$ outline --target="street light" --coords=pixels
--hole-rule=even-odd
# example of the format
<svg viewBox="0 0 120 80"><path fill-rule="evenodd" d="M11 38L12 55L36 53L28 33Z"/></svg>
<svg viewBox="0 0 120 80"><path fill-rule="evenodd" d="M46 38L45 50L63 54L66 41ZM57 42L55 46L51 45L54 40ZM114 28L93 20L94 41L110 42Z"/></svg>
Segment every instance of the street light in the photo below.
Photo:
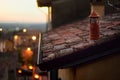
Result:
<svg viewBox="0 0 120 80"><path fill-rule="evenodd" d="M31 70L33 70L33 66L31 65L27 67Z"/></svg>
<svg viewBox="0 0 120 80"><path fill-rule="evenodd" d="M20 70L19 68L18 73L21 74L22 72L21 68Z"/></svg>
<svg viewBox="0 0 120 80"><path fill-rule="evenodd" d="M23 29L23 32L27 32L27 29Z"/></svg>
<svg viewBox="0 0 120 80"><path fill-rule="evenodd" d="M1 27L0 29L1 33L3 30Z"/></svg>
<svg viewBox="0 0 120 80"><path fill-rule="evenodd" d="M35 41L37 39L36 36L32 36L32 40Z"/></svg>
<svg viewBox="0 0 120 80"><path fill-rule="evenodd" d="M39 75L38 74L34 74L34 78L38 80L39 79Z"/></svg>
<svg viewBox="0 0 120 80"><path fill-rule="evenodd" d="M18 40L18 35L15 35L14 38L14 40Z"/></svg>
<svg viewBox="0 0 120 80"><path fill-rule="evenodd" d="M31 48L29 47L28 46L27 51L31 51Z"/></svg>

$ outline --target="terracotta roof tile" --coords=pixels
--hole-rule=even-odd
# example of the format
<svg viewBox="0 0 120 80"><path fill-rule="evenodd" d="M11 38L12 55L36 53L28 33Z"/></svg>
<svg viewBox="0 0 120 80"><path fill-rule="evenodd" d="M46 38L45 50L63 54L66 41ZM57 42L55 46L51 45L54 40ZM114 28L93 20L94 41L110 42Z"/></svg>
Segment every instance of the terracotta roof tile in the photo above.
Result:
<svg viewBox="0 0 120 80"><path fill-rule="evenodd" d="M118 34L119 31L114 31L110 30L108 31L104 31L106 32L102 33L104 36L113 36L117 34Z"/></svg>
<svg viewBox="0 0 120 80"><path fill-rule="evenodd" d="M46 44L51 42L51 40L47 37L43 37L42 40L43 44Z"/></svg>
<svg viewBox="0 0 120 80"><path fill-rule="evenodd" d="M88 47L90 43L82 42L84 43L80 43L75 45L70 46L76 50L82 49Z"/></svg>
<svg viewBox="0 0 120 80"><path fill-rule="evenodd" d="M59 51L60 52L56 54L56 58L59 57L64 56L70 54L74 52L73 48L65 48L67 49L63 49Z"/></svg>
<svg viewBox="0 0 120 80"><path fill-rule="evenodd" d="M61 39L53 41L52 40L53 45L57 45L65 43L65 40L61 38Z"/></svg>
<svg viewBox="0 0 120 80"><path fill-rule="evenodd" d="M57 50L65 49L67 47L66 44L59 44L61 45L56 45L54 46L54 50L58 51Z"/></svg>
<svg viewBox="0 0 120 80"><path fill-rule="evenodd" d="M77 43L83 40L79 37L77 36L75 36L67 39L66 40L65 42L68 44L70 44L73 45L71 44Z"/></svg>
<svg viewBox="0 0 120 80"><path fill-rule="evenodd" d="M50 38L52 40L56 40L62 38L57 34L51 34L53 35L49 35L48 38Z"/></svg>
<svg viewBox="0 0 120 80"><path fill-rule="evenodd" d="M42 51L48 50L53 48L53 45L50 43L46 44L44 44L42 48L44 50Z"/></svg>
<svg viewBox="0 0 120 80"><path fill-rule="evenodd" d="M103 20L100 20L100 39L96 40L98 41L93 42L92 43L90 39L89 38L89 19L87 18L81 21L77 21L66 25L61 26L58 28L48 32L44 33L43 34L43 44L42 48L44 56L43 61L46 61L56 58L67 55L71 54L82 49L84 49L90 46L91 46L102 43L103 42L109 40L114 36L118 34L120 34L120 19L114 19L112 18L116 18L118 17L114 17L106 16L101 19Z"/></svg>

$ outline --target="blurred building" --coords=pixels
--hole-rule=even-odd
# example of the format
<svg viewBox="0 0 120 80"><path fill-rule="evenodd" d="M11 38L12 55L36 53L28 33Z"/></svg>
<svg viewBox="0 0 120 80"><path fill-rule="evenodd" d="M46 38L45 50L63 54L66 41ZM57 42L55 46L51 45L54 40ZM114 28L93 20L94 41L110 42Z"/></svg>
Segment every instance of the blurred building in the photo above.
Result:
<svg viewBox="0 0 120 80"><path fill-rule="evenodd" d="M18 59L18 55L17 54L19 53L13 52L0 52L0 80L15 80L16 78L16 71Z"/></svg>
<svg viewBox="0 0 120 80"><path fill-rule="evenodd" d="M23 66L21 65L17 65L19 64L23 64L20 61L22 60L19 60L21 55L22 55L22 51L28 49L26 48L31 48L32 51L37 52L34 55L36 54L37 55L38 40L38 36L40 32L38 31L33 31L35 30L29 31L28 32L25 28L24 32L23 30L7 32L1 32L0 41L0 66L1 64L0 70L1 74L0 72L0 80L16 80L18 75L17 74L16 68ZM34 59L30 57L33 57L33 52L32 54L29 50L29 52L23 52L27 55L26 56L25 58L29 58ZM33 64L34 60L32 60L28 59L31 60L26 63L30 64Z"/></svg>

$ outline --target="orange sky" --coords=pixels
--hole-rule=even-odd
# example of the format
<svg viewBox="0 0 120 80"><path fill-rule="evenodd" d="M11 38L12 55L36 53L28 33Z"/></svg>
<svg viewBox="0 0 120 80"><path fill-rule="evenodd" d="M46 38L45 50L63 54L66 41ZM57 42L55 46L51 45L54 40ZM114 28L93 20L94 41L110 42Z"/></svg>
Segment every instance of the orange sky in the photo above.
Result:
<svg viewBox="0 0 120 80"><path fill-rule="evenodd" d="M37 23L46 22L47 10L47 8L38 8L37 5L36 0L0 0L0 22L33 22Z"/></svg>

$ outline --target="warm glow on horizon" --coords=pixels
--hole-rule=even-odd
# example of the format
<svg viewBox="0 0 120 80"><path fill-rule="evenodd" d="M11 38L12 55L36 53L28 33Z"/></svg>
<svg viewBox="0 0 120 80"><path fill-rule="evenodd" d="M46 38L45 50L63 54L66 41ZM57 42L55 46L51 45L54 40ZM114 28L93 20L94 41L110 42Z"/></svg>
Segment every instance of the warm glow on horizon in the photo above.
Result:
<svg viewBox="0 0 120 80"><path fill-rule="evenodd" d="M45 8L41 9L44 11L41 11L39 7L37 5L37 0L0 0L0 7L1 5L0 10L0 22L33 22L37 23L46 22L46 17L47 11L46 13L47 9ZM45 10L45 14L44 12Z"/></svg>

